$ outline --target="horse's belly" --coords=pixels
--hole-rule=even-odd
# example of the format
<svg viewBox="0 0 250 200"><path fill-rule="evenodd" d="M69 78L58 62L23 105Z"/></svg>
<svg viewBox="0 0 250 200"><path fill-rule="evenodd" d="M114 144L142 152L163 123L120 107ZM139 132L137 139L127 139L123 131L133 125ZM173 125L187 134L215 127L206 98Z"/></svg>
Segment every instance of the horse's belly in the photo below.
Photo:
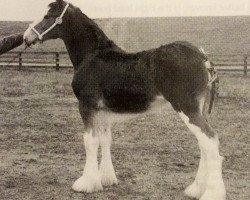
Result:
<svg viewBox="0 0 250 200"><path fill-rule="evenodd" d="M147 113L152 113L159 112L162 108L167 102L164 98L163 96L157 96L154 101L152 101L148 107L144 112L140 112L136 113L136 112L131 113L127 112L119 113L121 112L115 112L110 109L101 101L99 103L99 107L98 112L95 113L94 121L100 123L115 123L124 121L139 117L141 115Z"/></svg>

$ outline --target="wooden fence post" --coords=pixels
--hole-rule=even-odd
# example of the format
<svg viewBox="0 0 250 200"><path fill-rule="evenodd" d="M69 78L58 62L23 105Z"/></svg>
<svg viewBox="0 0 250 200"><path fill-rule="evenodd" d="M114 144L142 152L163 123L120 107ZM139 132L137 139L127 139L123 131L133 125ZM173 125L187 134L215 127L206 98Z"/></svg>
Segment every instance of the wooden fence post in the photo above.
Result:
<svg viewBox="0 0 250 200"><path fill-rule="evenodd" d="M56 71L59 71L60 67L60 63L59 54L57 51L56 56Z"/></svg>
<svg viewBox="0 0 250 200"><path fill-rule="evenodd" d="M20 51L19 56L19 70L21 70L22 66L22 53Z"/></svg>
<svg viewBox="0 0 250 200"><path fill-rule="evenodd" d="M247 66L248 68L247 64L248 66L247 61L248 58L246 54L244 57L244 75L247 76Z"/></svg>

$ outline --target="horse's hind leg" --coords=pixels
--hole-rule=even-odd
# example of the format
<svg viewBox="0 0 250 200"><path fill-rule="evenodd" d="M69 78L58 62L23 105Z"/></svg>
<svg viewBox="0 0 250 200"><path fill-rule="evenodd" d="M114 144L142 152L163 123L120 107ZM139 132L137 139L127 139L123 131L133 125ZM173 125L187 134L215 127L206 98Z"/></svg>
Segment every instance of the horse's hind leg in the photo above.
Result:
<svg viewBox="0 0 250 200"><path fill-rule="evenodd" d="M199 199L204 193L206 189L207 173L207 164L206 162L207 158L204 149L200 147L200 158L198 170L195 180L191 185L186 188L185 193L186 195L190 197Z"/></svg>
<svg viewBox="0 0 250 200"><path fill-rule="evenodd" d="M194 182L184 191L188 196L202 200L225 200L225 188L222 177L222 162L223 158L219 154L219 144L218 135L214 133L212 129L208 123L203 115L201 110L197 108L197 112L187 112L183 111L179 113L182 119L188 127L193 134L195 135L198 140L199 148L200 146L201 156L198 172Z"/></svg>

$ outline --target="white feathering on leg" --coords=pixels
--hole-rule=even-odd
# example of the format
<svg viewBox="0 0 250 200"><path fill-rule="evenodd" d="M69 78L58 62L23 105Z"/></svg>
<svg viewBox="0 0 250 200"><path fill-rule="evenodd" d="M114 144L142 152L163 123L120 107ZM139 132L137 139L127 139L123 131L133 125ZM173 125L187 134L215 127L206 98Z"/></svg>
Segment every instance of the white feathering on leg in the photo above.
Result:
<svg viewBox="0 0 250 200"><path fill-rule="evenodd" d="M115 173L114 168L112 163L111 152L110 147L111 149L112 136L111 129L110 125L106 125L108 126L103 127L103 130L99 137L100 137L101 150L102 154L101 162L100 167L101 181L103 185L108 186L113 185L118 183Z"/></svg>
<svg viewBox="0 0 250 200"><path fill-rule="evenodd" d="M219 142L217 137L212 139L208 138L202 131L201 128L189 122L189 118L183 113L178 113L190 130L196 137L201 148L206 156L206 163L207 173L199 176L201 177L207 178L199 183L197 179L196 179L194 183L196 185L192 185L186 189L186 194L192 197L196 198L200 198L200 200L209 200L213 199L220 200L225 200L226 193L224 183L222 177L222 162L223 158L219 154ZM204 191L203 186L199 184L203 183L206 182L206 187ZM196 177L198 178L198 173Z"/></svg>
<svg viewBox="0 0 250 200"><path fill-rule="evenodd" d="M81 177L74 183L72 187L74 191L81 192L85 192L89 193L101 191L103 190L102 186L99 172L98 167L98 163L97 156L99 144L99 139L97 136L93 136L93 131L84 134L84 140L86 152L86 162L83 173L82 177Z"/></svg>

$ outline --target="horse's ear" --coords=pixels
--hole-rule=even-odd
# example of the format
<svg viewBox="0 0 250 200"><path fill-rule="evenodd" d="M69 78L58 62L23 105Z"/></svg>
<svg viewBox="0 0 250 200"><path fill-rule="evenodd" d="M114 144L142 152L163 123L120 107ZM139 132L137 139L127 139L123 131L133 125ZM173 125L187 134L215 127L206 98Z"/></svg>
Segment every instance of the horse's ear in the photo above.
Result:
<svg viewBox="0 0 250 200"><path fill-rule="evenodd" d="M63 0L56 0L59 5L61 6L63 4Z"/></svg>

